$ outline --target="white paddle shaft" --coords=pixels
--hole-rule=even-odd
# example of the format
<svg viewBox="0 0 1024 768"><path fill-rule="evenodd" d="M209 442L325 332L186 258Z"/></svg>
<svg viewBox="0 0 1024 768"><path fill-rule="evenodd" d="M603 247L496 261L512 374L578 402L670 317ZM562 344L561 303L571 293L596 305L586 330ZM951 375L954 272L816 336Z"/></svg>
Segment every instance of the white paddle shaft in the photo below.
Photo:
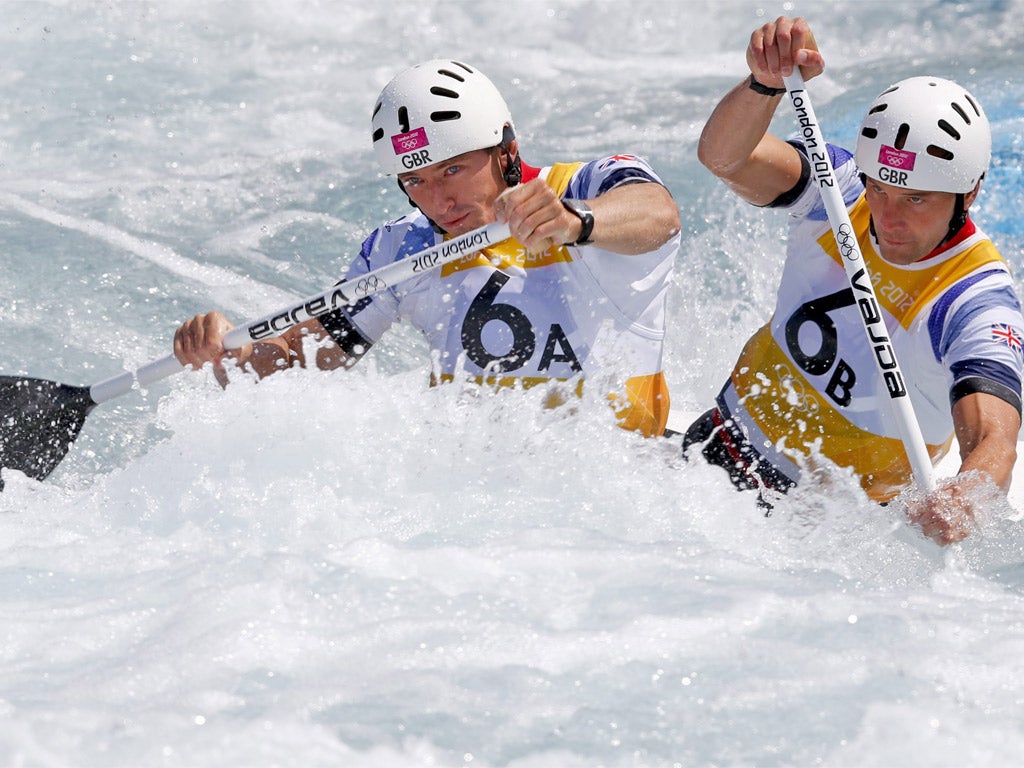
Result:
<svg viewBox="0 0 1024 768"><path fill-rule="evenodd" d="M237 349L253 342L278 336L295 326L387 289L401 282L472 254L509 238L510 232L507 224L496 222L447 240L350 280L343 281L320 293L303 299L254 321L232 329L224 338L224 348ZM172 354L141 367L134 372L127 372L90 386L90 397L98 404L131 391L136 383L142 388L183 370L181 363Z"/></svg>
<svg viewBox="0 0 1024 768"><path fill-rule="evenodd" d="M813 178L819 186L828 217L870 346L875 352L876 367L885 384L893 414L917 484L922 489L931 491L935 487L932 464L920 427L915 415L904 377L893 348L858 241L855 235L846 205L839 187L828 151L801 73L797 67L791 76L783 78L795 111L799 132L806 146Z"/></svg>

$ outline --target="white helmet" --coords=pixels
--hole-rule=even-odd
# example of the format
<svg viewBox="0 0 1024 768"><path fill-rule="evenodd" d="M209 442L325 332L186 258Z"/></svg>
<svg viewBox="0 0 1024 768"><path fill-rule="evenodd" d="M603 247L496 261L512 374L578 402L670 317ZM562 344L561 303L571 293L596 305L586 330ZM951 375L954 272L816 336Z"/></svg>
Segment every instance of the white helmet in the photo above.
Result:
<svg viewBox="0 0 1024 768"><path fill-rule="evenodd" d="M965 194L973 189L987 170L991 154L991 134L988 121L979 103L966 89L948 80L932 77L913 77L892 85L875 99L862 122L855 157L860 170L868 176L885 183L923 191L940 191Z"/></svg>
<svg viewBox="0 0 1024 768"><path fill-rule="evenodd" d="M375 155L385 175L399 174L446 160L469 151L497 146L514 138L511 114L503 98L491 81L479 71L463 63L450 60L432 60L413 67L397 75L382 91L372 114L372 136Z"/></svg>

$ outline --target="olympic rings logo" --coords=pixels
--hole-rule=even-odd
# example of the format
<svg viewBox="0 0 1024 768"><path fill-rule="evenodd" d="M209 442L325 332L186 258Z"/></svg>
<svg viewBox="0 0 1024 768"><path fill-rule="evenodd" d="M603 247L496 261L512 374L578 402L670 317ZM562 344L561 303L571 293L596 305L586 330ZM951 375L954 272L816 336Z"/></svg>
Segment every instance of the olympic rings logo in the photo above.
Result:
<svg viewBox="0 0 1024 768"><path fill-rule="evenodd" d="M430 146L425 129L421 127L416 129L397 134L391 137L392 144L395 154L401 154L425 147Z"/></svg>
<svg viewBox="0 0 1024 768"><path fill-rule="evenodd" d="M846 259L852 261L856 261L859 257L856 241L849 224L843 222L835 233L835 238L841 255Z"/></svg>
<svg viewBox="0 0 1024 768"><path fill-rule="evenodd" d="M368 276L357 281L355 288L356 295L365 296L378 292L387 288L387 283L378 276Z"/></svg>
<svg viewBox="0 0 1024 768"><path fill-rule="evenodd" d="M773 367L777 376L778 391L785 399L790 406L811 416L817 415L821 408L819 400L812 394L808 393L803 383L794 376L790 368L784 364L778 364Z"/></svg>

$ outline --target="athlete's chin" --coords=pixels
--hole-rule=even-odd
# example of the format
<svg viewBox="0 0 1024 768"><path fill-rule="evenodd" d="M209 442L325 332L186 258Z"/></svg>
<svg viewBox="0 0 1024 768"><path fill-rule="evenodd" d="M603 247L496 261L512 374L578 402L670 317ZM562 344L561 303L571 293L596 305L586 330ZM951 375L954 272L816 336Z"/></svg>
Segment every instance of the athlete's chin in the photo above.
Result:
<svg viewBox="0 0 1024 768"><path fill-rule="evenodd" d="M894 264L904 265L912 263L919 257L917 250L914 246L900 242L887 242L881 239L879 242L879 249L880 253L885 260Z"/></svg>
<svg viewBox="0 0 1024 768"><path fill-rule="evenodd" d="M450 235L457 236L461 235L483 226L488 222L484 221L482 217L469 215L440 224L441 228Z"/></svg>
<svg viewBox="0 0 1024 768"><path fill-rule="evenodd" d="M465 233L474 228L469 217L459 217L459 218L439 223L442 229L446 232L452 235L457 236Z"/></svg>

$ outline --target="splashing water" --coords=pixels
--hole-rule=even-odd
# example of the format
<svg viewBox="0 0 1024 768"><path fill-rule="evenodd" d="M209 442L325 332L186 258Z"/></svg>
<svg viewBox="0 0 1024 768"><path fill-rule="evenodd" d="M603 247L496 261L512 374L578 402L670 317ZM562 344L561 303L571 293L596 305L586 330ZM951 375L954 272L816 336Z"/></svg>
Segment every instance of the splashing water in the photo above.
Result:
<svg viewBox="0 0 1024 768"><path fill-rule="evenodd" d="M996 500L976 536L944 552L901 523L897 509L870 505L848 473L829 471L763 516L750 496L734 493L721 469L681 463L676 443L624 434L598 397L558 411L543 410L538 393L429 389L423 341L401 327L350 372L289 371L257 385L243 376L222 392L209 373L185 374L97 408L62 466L43 484L9 472L0 499L0 764L35 766L437 766L1012 765L1024 751L1024 539L1019 526L1024 490ZM829 66L811 85L827 137L850 146L864 105L888 83L925 71L963 81L982 99L994 128L994 159L975 216L1018 272L1024 260L1020 51L1022 2L786 3L774 10L752 2L551 2L495 3L203 2L95 4L57 1L4 4L0 176L2 371L88 385L167 354L174 327L191 313L218 307L242 321L333 283L372 226L404 211L405 199L374 169L367 120L376 93L395 73L416 61L448 54L476 63L506 92L529 163L540 164L629 150L649 157L674 192L684 220L684 244L670 301L666 370L680 420L708 406L748 334L769 316L782 257L783 216L744 207L696 163L696 139L716 99L744 75L743 51L751 29L781 11L810 19ZM781 107L775 131L788 134L790 114Z"/></svg>

